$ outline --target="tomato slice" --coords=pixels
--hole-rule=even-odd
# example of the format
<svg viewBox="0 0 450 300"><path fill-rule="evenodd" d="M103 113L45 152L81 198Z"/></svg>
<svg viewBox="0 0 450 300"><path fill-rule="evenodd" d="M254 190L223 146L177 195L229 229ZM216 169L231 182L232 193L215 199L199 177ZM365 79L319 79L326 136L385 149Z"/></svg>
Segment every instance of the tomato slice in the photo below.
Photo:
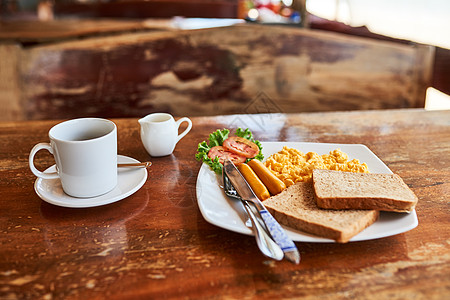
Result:
<svg viewBox="0 0 450 300"><path fill-rule="evenodd" d="M229 151L230 151L241 156L248 158L252 158L256 156L259 152L259 148L256 144L251 141L241 137L228 137L223 143L223 147Z"/></svg>
<svg viewBox="0 0 450 300"><path fill-rule="evenodd" d="M246 158L244 157L229 151L223 147L221 146L215 146L210 149L208 153L208 157L212 159L214 159L219 156L219 161L222 165L226 159L230 159L234 164L238 164L246 162Z"/></svg>

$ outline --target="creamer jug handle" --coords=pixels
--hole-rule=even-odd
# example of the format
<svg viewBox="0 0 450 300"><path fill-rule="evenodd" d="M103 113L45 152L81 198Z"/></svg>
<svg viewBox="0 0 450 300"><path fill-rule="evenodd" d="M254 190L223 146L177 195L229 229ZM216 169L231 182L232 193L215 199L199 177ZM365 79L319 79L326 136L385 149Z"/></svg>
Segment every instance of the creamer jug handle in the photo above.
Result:
<svg viewBox="0 0 450 300"><path fill-rule="evenodd" d="M181 124L181 123L186 122L188 123L188 125L186 129L180 134L178 135L177 142L180 140L191 130L192 126L192 122L189 118L185 117L182 118L180 118L177 122L176 120L177 128L177 132L179 128Z"/></svg>

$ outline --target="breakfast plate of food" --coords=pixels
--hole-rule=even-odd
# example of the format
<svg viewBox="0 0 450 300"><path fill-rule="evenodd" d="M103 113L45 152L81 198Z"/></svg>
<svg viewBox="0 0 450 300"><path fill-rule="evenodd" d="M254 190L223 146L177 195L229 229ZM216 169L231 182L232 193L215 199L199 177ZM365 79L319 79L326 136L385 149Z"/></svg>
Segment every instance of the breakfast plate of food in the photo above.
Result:
<svg viewBox="0 0 450 300"><path fill-rule="evenodd" d="M409 231L419 225L415 209L417 198L401 179L390 170L367 146L360 144L344 144L297 142L258 142L250 135L249 140L255 141L261 150L259 159L286 184L285 190L263 201L267 208L282 225L291 240L302 242L318 242L323 243L363 241L392 236ZM201 212L206 221L219 227L242 234L253 235L252 231L245 223L247 217L241 203L226 196L222 188L221 169L213 163L220 160L212 158L212 162L207 158L200 168L197 179L196 190L198 205ZM328 207L317 207L317 196L314 196L314 188L319 188L319 175L323 178L334 175L330 181L345 180L356 184L358 192L372 193L374 188L373 182L383 181L382 185L376 187L376 192L380 192L384 186L389 199L391 194L399 194L399 189L405 190L412 199L407 201L409 206L406 208L394 209L377 206L372 208L376 196L367 196L369 207L352 207L351 201L338 202L339 197L334 194L330 197L323 196L321 205L332 205ZM315 175L317 183L312 181L312 174L314 169L328 169ZM359 177L339 179L340 174L351 174ZM351 228L357 227L357 231L342 229L341 225ZM330 193L338 193L330 182ZM400 181L399 186L394 184L391 177ZM333 205L347 205L351 207L333 207ZM395 205L399 200L388 200ZM322 190L327 191L323 186L324 179L322 179ZM201 154L196 158L201 161ZM296 200L305 202L300 204Z"/></svg>

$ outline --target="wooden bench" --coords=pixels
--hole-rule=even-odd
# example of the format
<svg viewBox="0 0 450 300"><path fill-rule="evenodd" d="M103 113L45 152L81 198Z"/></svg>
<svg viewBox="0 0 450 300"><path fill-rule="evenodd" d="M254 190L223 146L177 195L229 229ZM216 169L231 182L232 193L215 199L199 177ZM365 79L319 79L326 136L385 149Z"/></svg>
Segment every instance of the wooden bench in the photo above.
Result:
<svg viewBox="0 0 450 300"><path fill-rule="evenodd" d="M424 107L426 88L430 86L433 66L434 47L420 44L401 44L295 27L244 24L237 26L196 30L149 30L141 27L114 33L72 38L67 37L39 43L11 42L0 44L0 105L4 111L1 118L6 120L71 118L86 116L117 117L139 117L155 111L169 112L177 116L189 116L267 112L278 113L371 109L411 108Z"/></svg>

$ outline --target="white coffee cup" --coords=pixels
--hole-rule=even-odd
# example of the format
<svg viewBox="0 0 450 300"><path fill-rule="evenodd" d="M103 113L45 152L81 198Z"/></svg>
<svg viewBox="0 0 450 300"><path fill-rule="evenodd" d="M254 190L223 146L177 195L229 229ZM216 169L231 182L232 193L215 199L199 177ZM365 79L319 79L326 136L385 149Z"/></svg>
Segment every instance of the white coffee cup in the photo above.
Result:
<svg viewBox="0 0 450 300"><path fill-rule="evenodd" d="M147 151L152 157L156 157L170 155L173 151L178 141L186 135L192 129L192 123L190 119L186 117L180 118L179 120L175 121L171 114L165 113L154 113L146 116L138 121L141 126L141 139L144 146ZM182 122L187 122L188 124L187 128L179 135L178 130Z"/></svg>
<svg viewBox="0 0 450 300"><path fill-rule="evenodd" d="M38 177L45 179L54 179L59 178L65 193L74 197L85 198L98 196L106 193L112 190L117 184L117 127L113 122L105 119L95 118L81 118L67 121L58 124L51 128L49 132L50 143L40 143L34 146L29 155L29 165L32 172ZM43 149L47 150L55 157L57 173L45 173L38 170L34 164L34 158L37 152Z"/></svg>

